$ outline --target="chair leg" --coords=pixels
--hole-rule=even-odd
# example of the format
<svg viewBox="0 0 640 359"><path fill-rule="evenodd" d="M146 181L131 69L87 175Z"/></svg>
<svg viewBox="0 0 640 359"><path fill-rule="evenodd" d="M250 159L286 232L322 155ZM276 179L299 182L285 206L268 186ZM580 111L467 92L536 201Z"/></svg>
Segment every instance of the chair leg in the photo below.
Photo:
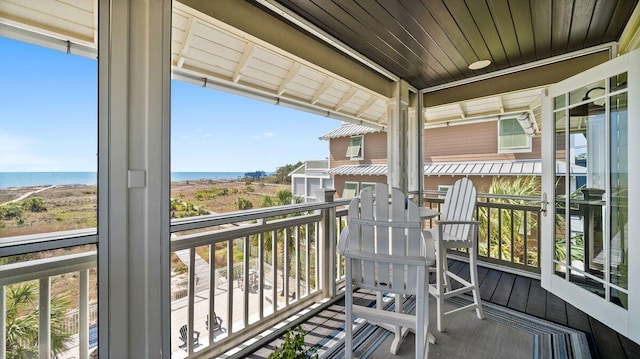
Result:
<svg viewBox="0 0 640 359"><path fill-rule="evenodd" d="M476 314L479 319L484 319L484 313L482 307L481 299L479 289L479 284L477 270L477 261L476 254L474 249L470 249L470 280L473 287L472 293L476 307Z"/></svg>
<svg viewBox="0 0 640 359"><path fill-rule="evenodd" d="M437 294L436 299L437 311L437 328L439 332L443 332L445 330L444 325L444 295L445 291L444 289L446 281L446 255L443 255L443 249L440 245L438 249L439 251L436 266L436 288Z"/></svg>
<svg viewBox="0 0 640 359"><path fill-rule="evenodd" d="M353 319L352 311L353 299L353 289L352 285L349 281L349 279L347 279L345 294L345 358L352 358L353 347L352 342L353 335L352 331ZM347 278L351 278L351 268L348 263L346 267L346 272Z"/></svg>

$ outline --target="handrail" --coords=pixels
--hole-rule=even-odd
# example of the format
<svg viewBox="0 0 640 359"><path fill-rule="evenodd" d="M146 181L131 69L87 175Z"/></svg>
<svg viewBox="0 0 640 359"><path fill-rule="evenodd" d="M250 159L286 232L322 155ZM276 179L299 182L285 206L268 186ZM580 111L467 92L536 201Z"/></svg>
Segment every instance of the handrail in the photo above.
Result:
<svg viewBox="0 0 640 359"><path fill-rule="evenodd" d="M4 286L28 281L41 279L68 273L80 271L95 268L97 263L97 256L96 251L87 252L33 260L3 265L0 265L0 286Z"/></svg>

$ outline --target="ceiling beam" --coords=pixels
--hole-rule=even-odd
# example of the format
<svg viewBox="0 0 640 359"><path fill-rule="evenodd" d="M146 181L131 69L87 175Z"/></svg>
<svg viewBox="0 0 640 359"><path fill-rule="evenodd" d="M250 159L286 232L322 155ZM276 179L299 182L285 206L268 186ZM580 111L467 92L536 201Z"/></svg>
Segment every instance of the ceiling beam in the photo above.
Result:
<svg viewBox="0 0 640 359"><path fill-rule="evenodd" d="M333 83L335 79L329 76L327 76L327 77L323 83L320 87L314 94L311 100L311 104L315 104L319 99L322 94L324 94Z"/></svg>
<svg viewBox="0 0 640 359"><path fill-rule="evenodd" d="M239 81L242 72L246 66L247 62L251 58L254 47L254 45L252 42L248 42L243 53L242 57L238 63L232 79L233 82L236 83Z"/></svg>
<svg viewBox="0 0 640 359"><path fill-rule="evenodd" d="M193 30L198 20L192 16L189 16L188 21L186 25L185 32L186 36L183 42L183 46L180 52L180 57L176 65L177 67L182 68L184 65L185 59L190 47L191 42L195 31Z"/></svg>
<svg viewBox="0 0 640 359"><path fill-rule="evenodd" d="M294 63L280 85L279 90L278 88L277 94L278 96L282 95L285 91L287 86L292 80L294 78L301 67L301 63Z"/></svg>
<svg viewBox="0 0 640 359"><path fill-rule="evenodd" d="M356 117L359 117L363 115L365 111L369 109L372 105L373 106L378 99L372 94L369 99L360 109L356 114Z"/></svg>
<svg viewBox="0 0 640 359"><path fill-rule="evenodd" d="M351 87L350 89L341 99L336 105L334 109L334 111L341 111L341 110L346 102L350 100L355 94L357 92L357 88L355 87Z"/></svg>

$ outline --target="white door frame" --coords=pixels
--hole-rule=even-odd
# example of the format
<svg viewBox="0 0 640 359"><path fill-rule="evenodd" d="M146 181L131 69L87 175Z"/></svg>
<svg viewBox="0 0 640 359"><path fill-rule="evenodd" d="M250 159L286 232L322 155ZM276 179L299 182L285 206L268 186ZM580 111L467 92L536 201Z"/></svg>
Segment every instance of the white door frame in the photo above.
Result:
<svg viewBox="0 0 640 359"><path fill-rule="evenodd" d="M640 57L640 49L612 60L550 86L543 96L543 134L542 141L543 175L542 181L543 196L549 202L542 218L542 254L541 259L542 285L545 289L634 341L640 344L640 269L640 244L635 236L640 236L640 186L636 185L640 179L640 160L634 157L640 155L640 142L637 138L640 133ZM555 147L553 100L556 96L620 73L628 71L628 119L629 153L628 178L629 183L628 214L628 231L629 235L628 250L629 261L628 274L628 297L629 309L627 310L573 284L564 278L554 274L554 265L553 261L555 238L554 216L555 210ZM606 224L604 240L608 241L608 233Z"/></svg>

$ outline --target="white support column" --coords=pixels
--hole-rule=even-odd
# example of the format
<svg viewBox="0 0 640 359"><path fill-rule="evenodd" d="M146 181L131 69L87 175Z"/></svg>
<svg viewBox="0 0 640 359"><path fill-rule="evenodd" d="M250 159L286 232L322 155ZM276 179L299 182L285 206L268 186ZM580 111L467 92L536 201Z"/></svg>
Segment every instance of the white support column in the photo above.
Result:
<svg viewBox="0 0 640 359"><path fill-rule="evenodd" d="M169 202L170 168L169 158L170 62L171 1L112 0L99 2L99 167L98 187L99 269L99 303L100 307L99 358L170 358L169 271Z"/></svg>
<svg viewBox="0 0 640 359"><path fill-rule="evenodd" d="M424 128L421 107L423 101L420 101L422 94L419 93L410 95L409 109L407 138L407 158L408 188L408 195L416 197L414 200L416 204L421 205L420 198L423 187L424 175L424 169L422 148L423 132Z"/></svg>
<svg viewBox="0 0 640 359"><path fill-rule="evenodd" d="M49 359L51 351L51 322L50 318L51 308L50 304L51 300L50 291L50 277L39 279L39 304L38 308L39 312L38 341L38 350L40 359Z"/></svg>
<svg viewBox="0 0 640 359"><path fill-rule="evenodd" d="M391 101L388 105L387 153L388 165L387 183L391 186L399 188L406 194L408 190L408 161L407 156L408 150L408 134L409 110L409 88L407 82L400 80L396 85L395 93Z"/></svg>

